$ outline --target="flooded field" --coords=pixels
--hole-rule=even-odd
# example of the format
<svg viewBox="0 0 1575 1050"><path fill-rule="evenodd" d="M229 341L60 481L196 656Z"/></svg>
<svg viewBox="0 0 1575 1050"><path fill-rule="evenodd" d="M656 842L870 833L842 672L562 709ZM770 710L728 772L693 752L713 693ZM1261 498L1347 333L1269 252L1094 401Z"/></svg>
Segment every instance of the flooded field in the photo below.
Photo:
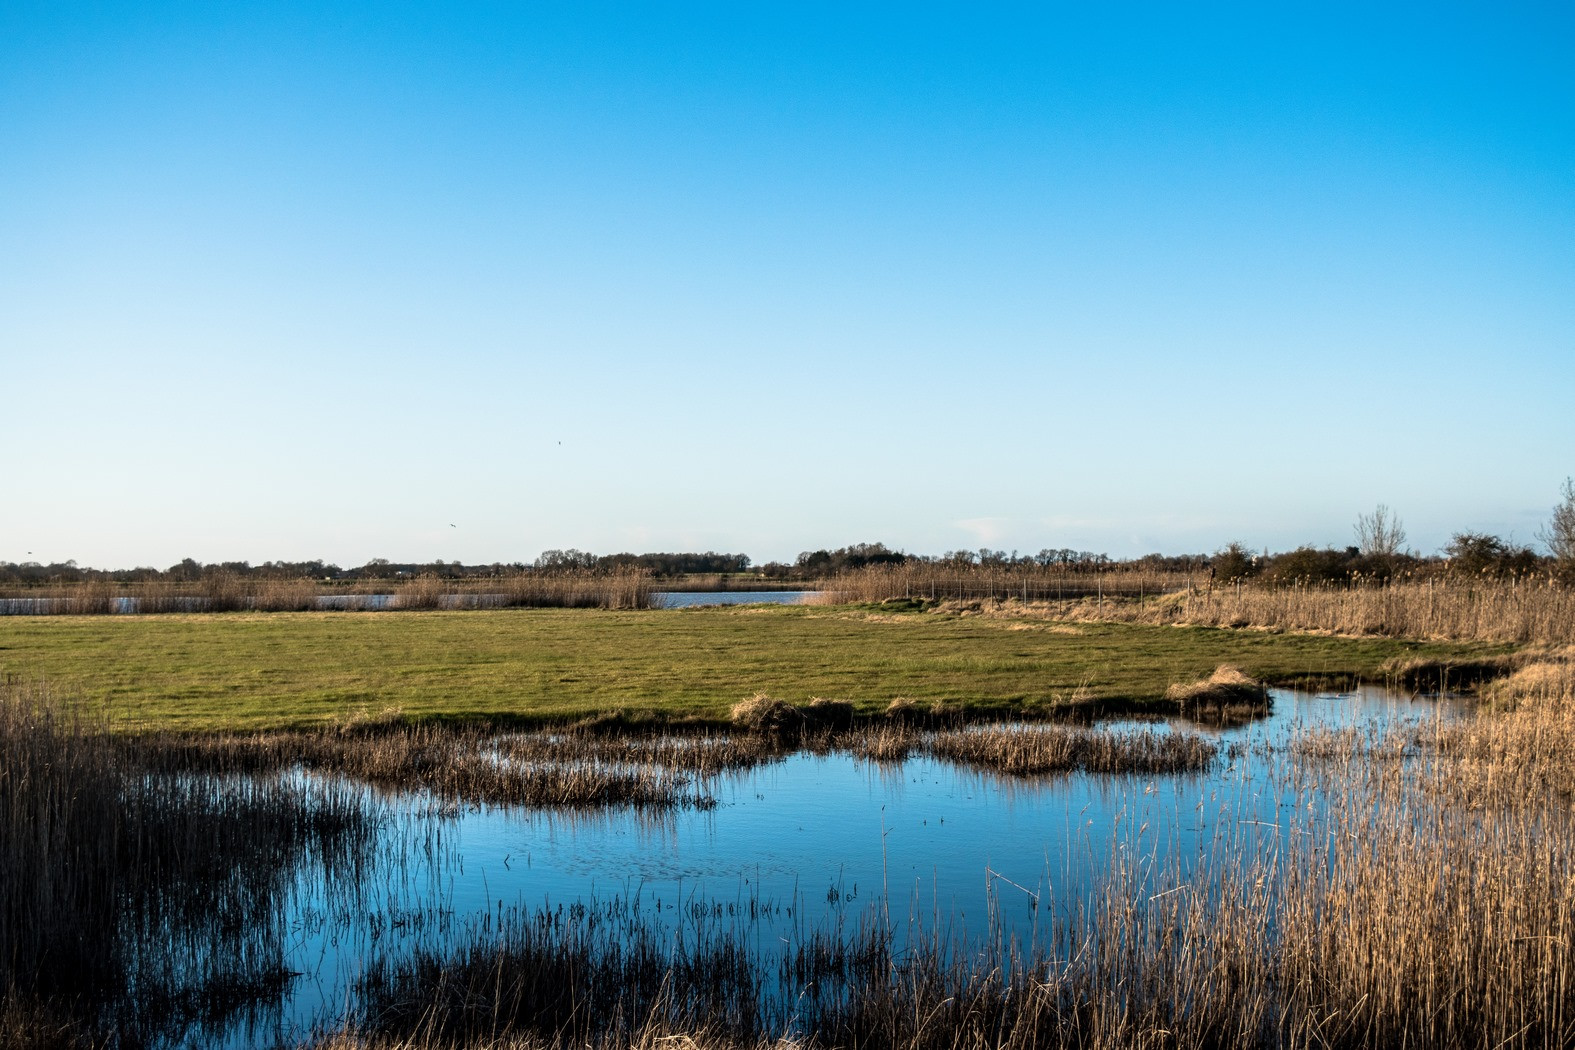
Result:
<svg viewBox="0 0 1575 1050"><path fill-rule="evenodd" d="M1144 900L1185 884L1224 850L1275 857L1311 811L1326 810L1332 799L1290 770L1293 743L1348 731L1374 741L1402 726L1428 727L1459 716L1458 703L1368 690L1338 696L1277 691L1272 715L1237 727L1208 729L1184 723L1110 724L1074 732L1142 741L1181 735L1203 750L1201 767L1188 773L1067 773L1020 777L941 757L940 738L964 739L982 729L914 732L887 762L829 739L809 750L767 748L729 769L668 760L689 790L667 805L545 806L477 804L438 792L369 787L297 768L283 776L301 791L353 797L374 831L342 854L301 854L250 931L277 985L245 997L244 1008L175 1025L157 1040L162 1046L287 1046L364 1016L395 973L415 959L440 960L523 930L548 928L630 946L726 944L771 979L750 985L763 1017L790 1029L808 978L783 969L783 953L878 936L896 955L941 941L959 955L1028 949L1057 958L1073 950L1079 917L1093 913L1114 881ZM632 764L661 762L662 749L612 741L596 745L602 767L625 746ZM536 740L519 752L535 763L553 747ZM678 743L679 751L726 742L713 736ZM501 738L496 759L508 762L510 738Z"/></svg>

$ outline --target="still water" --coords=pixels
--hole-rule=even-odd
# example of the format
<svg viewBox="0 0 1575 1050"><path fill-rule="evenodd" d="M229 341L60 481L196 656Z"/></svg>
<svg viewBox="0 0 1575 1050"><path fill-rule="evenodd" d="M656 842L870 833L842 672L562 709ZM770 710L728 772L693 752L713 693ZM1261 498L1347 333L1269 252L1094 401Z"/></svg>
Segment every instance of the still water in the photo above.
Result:
<svg viewBox="0 0 1575 1050"><path fill-rule="evenodd" d="M744 591L654 592L651 597L652 607L669 609L703 606L747 604L801 604L821 592L792 589L788 591ZM317 595L313 600L317 609L327 611L383 611L397 608L396 595L387 593ZM0 597L0 616L51 615L71 609L67 600L49 597ZM502 607L506 596L499 594L459 595L445 595L443 603L456 607ZM207 599L201 597L161 598L163 605L182 612L200 612L208 608ZM124 596L113 599L112 612L132 616L141 612L138 598Z"/></svg>
<svg viewBox="0 0 1575 1050"><path fill-rule="evenodd" d="M718 806L642 815L626 810L570 815L508 807L444 807L418 796L365 797L385 814L378 858L349 882L337 880L330 893L321 871L301 870L283 908L285 966L297 975L280 1001L221 1032L193 1033L174 1045L258 1046L288 1042L343 1015L353 1002L355 984L376 959L453 943L479 920L507 909L622 899L679 928L701 903L714 915L745 916L763 942L785 941L808 927L846 924L872 909L957 931L984 931L988 925L1034 939L1066 903L1087 894L1122 857L1140 856L1151 873L1186 874L1227 824L1236 839L1282 835L1290 812L1311 802L1275 770L1274 758L1300 728L1357 726L1376 734L1399 723L1458 717L1460 706L1449 700L1412 700L1374 687L1339 695L1276 691L1272 715L1242 727L1214 731L1160 723L1161 731L1204 732L1222 745L1211 768L1187 775L1078 775L1018 780L974 771L927 756L884 765L842 754L798 754L724 776L713 784Z"/></svg>
<svg viewBox="0 0 1575 1050"><path fill-rule="evenodd" d="M652 596L652 607L670 609L703 606L749 604L802 604L821 593L817 591L794 590L790 591L757 591L655 592Z"/></svg>

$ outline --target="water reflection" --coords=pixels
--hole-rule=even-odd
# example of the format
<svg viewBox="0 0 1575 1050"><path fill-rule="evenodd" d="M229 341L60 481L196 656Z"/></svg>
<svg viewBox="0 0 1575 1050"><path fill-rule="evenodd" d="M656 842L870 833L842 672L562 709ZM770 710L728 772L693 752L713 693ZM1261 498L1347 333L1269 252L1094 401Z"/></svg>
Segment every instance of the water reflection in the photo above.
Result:
<svg viewBox="0 0 1575 1050"><path fill-rule="evenodd" d="M697 920L748 922L750 942L774 947L816 928L851 929L872 906L895 918L899 946L905 930L1000 931L1042 943L1057 918L1087 907L1100 881L1117 876L1157 894L1223 846L1248 851L1277 848L1293 813L1328 804L1312 787L1284 774L1284 747L1298 729L1355 727L1375 735L1401 723L1458 717L1454 701L1416 701L1372 687L1343 694L1275 693L1272 714L1244 727L1203 729L1219 742L1221 756L1204 772L1179 775L1074 775L1026 779L972 770L925 755L880 764L841 753L799 753L711 777L715 808L642 811L547 812L500 806L442 807L426 796L383 797L379 847L354 884L325 879L321 867L302 866L283 910L283 969L298 975L271 1008L238 1021L225 1035L226 1045L241 1047L293 1039L341 1017L355 1002L357 985L383 962L419 950L441 952L482 923L501 922L504 913L586 905L641 916L641 922L676 931ZM210 1045L212 1032L175 1040L174 1045Z"/></svg>

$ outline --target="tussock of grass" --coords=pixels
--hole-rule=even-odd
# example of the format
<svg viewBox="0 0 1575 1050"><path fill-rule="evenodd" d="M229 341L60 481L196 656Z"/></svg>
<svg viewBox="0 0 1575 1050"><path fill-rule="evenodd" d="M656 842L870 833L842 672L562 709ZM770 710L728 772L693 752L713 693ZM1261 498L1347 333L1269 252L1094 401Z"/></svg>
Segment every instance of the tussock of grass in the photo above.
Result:
<svg viewBox="0 0 1575 1050"><path fill-rule="evenodd" d="M785 701L774 698L763 692L757 692L752 696L735 704L731 709L730 718L734 725L757 732L784 732L801 730L805 724L805 716L797 707Z"/></svg>
<svg viewBox="0 0 1575 1050"><path fill-rule="evenodd" d="M1166 698L1173 702L1181 715L1201 724L1223 725L1240 724L1268 713L1271 703L1266 685L1233 666L1221 664L1208 678L1189 683L1174 683L1167 689Z"/></svg>
<svg viewBox="0 0 1575 1050"><path fill-rule="evenodd" d="M1549 706L1558 704L1575 695L1575 646L1527 660L1511 673L1490 683L1484 691L1484 697L1495 705L1513 710L1525 705Z"/></svg>
<svg viewBox="0 0 1575 1050"><path fill-rule="evenodd" d="M1264 683L1247 675L1235 666L1221 664L1208 678L1189 683L1174 683L1166 689L1166 697L1182 706L1183 710L1228 704L1262 702L1268 696Z"/></svg>

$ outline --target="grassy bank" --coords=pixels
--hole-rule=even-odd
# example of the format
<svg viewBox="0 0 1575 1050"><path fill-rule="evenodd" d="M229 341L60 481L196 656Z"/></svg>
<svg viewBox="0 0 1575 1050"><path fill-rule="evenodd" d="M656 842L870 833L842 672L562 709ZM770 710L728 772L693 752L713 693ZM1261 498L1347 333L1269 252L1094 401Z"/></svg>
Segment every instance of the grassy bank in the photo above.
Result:
<svg viewBox="0 0 1575 1050"><path fill-rule="evenodd" d="M1167 711L1169 686L1198 680L1225 663L1272 683L1382 677L1385 663L1405 659L1470 662L1504 653L1509 647L1482 643L1430 643L1138 624L1062 624L1029 619L886 612L845 608L755 607L680 611L510 610L409 612L404 614L322 613L0 618L0 671L48 682L54 692L82 699L122 730L283 728L365 719L566 721L618 711L631 718L727 722L732 705L759 690L798 705L818 696L851 702L861 716L881 713L896 699L960 705L973 713L1047 713L1138 705Z"/></svg>

